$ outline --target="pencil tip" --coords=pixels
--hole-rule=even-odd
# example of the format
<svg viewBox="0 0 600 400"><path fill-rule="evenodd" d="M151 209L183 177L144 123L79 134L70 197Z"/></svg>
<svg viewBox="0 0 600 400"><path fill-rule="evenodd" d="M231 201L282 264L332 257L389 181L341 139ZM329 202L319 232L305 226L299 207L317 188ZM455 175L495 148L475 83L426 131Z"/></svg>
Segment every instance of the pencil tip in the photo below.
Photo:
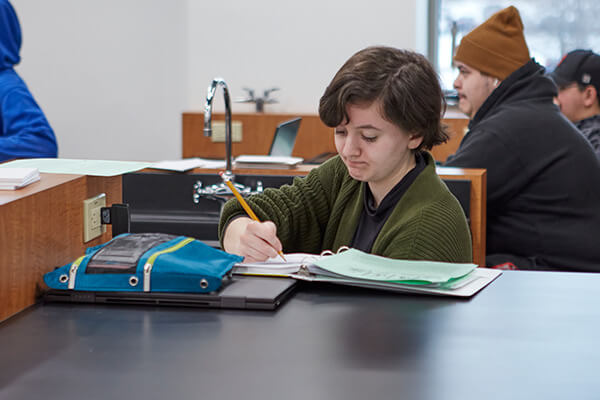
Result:
<svg viewBox="0 0 600 400"><path fill-rule="evenodd" d="M287 261L284 256L282 252L283 251L279 251L278 253L280 256L284 261L284 262L288 262Z"/></svg>

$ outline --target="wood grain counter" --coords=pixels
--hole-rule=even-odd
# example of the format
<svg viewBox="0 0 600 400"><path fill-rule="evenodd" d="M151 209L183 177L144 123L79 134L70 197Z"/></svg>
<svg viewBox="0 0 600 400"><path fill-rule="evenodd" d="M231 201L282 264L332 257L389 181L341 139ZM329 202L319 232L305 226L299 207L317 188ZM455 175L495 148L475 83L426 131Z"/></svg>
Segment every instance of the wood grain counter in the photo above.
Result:
<svg viewBox="0 0 600 400"><path fill-rule="evenodd" d="M111 238L110 226L102 236L84 244L83 239L83 200L104 192L107 197L107 205L122 202L121 176L111 177L93 177L65 174L47 174L41 173L41 180L17 191L0 191L0 321L1 321L35 303L39 288L43 286L43 274L57 267L72 261L84 253L86 247L103 243Z"/></svg>

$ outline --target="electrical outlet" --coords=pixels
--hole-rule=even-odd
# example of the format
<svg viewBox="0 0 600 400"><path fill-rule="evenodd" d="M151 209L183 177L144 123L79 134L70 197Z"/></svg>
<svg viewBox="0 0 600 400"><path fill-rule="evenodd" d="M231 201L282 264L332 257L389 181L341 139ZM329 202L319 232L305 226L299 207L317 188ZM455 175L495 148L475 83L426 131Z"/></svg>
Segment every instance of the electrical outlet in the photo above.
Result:
<svg viewBox="0 0 600 400"><path fill-rule="evenodd" d="M225 142L225 121L212 121L212 142ZM232 121L232 142L242 142L242 121Z"/></svg>
<svg viewBox="0 0 600 400"><path fill-rule="evenodd" d="M83 224L84 232L83 239L84 243L101 236L102 233L106 232L106 227L101 222L101 208L106 206L106 195L102 193L94 197L83 200Z"/></svg>

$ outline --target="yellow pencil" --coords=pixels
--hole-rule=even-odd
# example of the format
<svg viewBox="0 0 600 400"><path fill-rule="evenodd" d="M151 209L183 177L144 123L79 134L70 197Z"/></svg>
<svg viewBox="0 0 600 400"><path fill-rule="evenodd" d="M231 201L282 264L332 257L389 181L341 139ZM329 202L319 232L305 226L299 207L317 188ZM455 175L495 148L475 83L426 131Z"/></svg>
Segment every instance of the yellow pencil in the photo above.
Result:
<svg viewBox="0 0 600 400"><path fill-rule="evenodd" d="M230 189L236 198L240 203L246 212L250 217L252 219L256 221L260 222L259 218L256 215L242 196L232 183L228 179L222 179L225 183ZM285 262L286 260L282 252L278 250L278 253ZM223 172L219 172L220 176L223 178Z"/></svg>

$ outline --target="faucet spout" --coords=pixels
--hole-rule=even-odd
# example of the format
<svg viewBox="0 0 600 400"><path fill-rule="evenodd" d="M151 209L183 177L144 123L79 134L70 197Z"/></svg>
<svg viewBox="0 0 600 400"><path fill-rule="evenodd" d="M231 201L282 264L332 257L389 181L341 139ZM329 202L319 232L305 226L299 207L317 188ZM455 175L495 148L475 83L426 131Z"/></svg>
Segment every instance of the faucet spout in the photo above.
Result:
<svg viewBox="0 0 600 400"><path fill-rule="evenodd" d="M223 91L225 107L225 124L226 168L224 175L232 180L234 176L232 172L232 149L231 104L228 87L223 78L218 77L213 79L208 88L204 112L204 136L208 137L212 136L212 104L216 90L219 85L223 86Z"/></svg>

